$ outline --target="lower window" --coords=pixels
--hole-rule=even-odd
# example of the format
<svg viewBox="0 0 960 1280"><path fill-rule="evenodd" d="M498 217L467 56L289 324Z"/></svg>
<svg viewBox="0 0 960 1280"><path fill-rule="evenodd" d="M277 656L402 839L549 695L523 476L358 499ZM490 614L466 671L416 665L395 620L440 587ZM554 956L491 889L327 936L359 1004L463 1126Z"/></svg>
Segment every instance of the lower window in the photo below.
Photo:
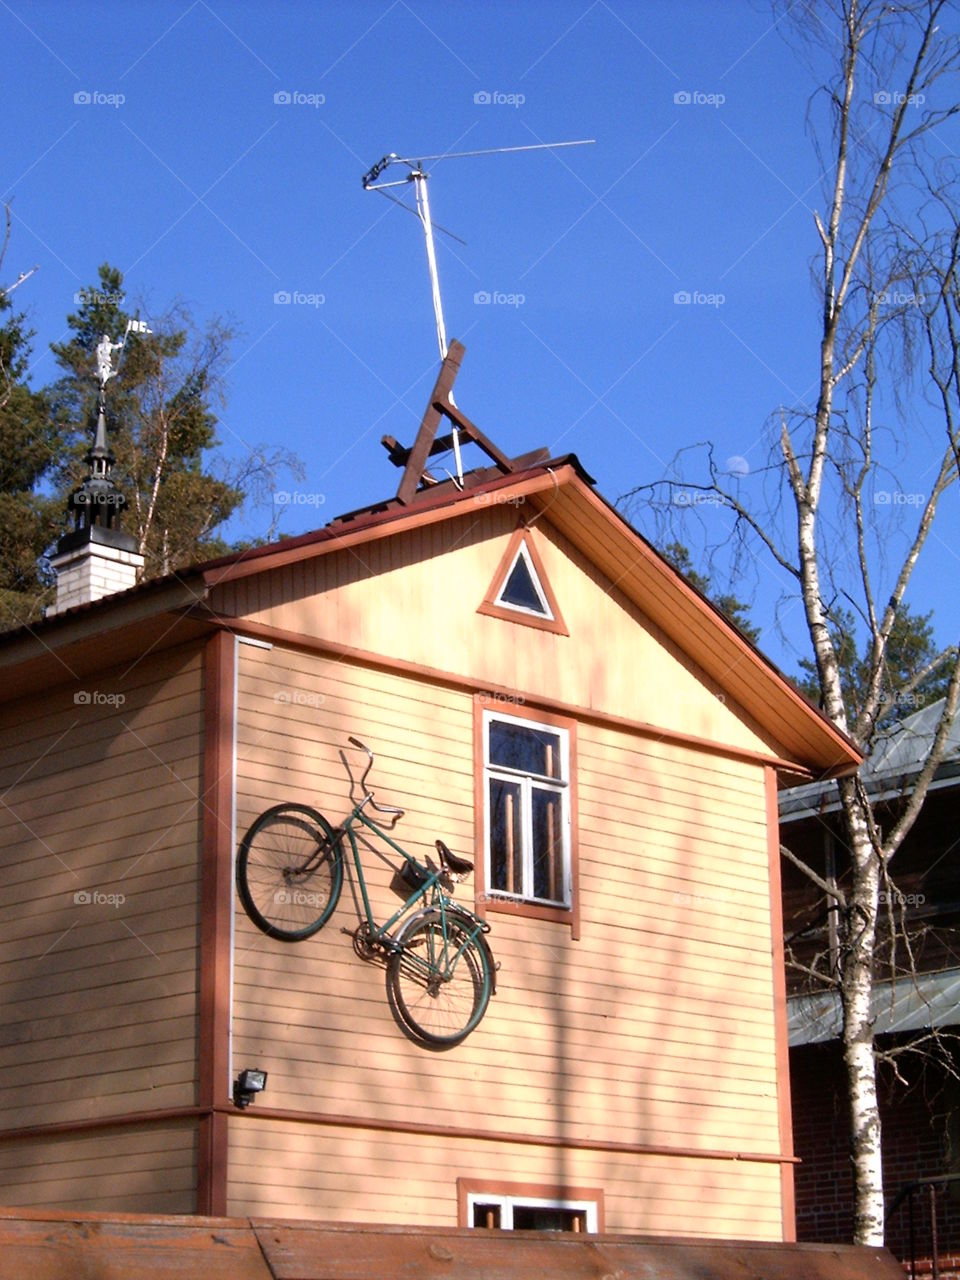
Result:
<svg viewBox="0 0 960 1280"><path fill-rule="evenodd" d="M602 1231L602 1191L582 1188L513 1186L509 1184L481 1183L460 1179L459 1184L461 1207L460 1216L462 1224L474 1228L500 1230L529 1230L553 1232L595 1233Z"/></svg>

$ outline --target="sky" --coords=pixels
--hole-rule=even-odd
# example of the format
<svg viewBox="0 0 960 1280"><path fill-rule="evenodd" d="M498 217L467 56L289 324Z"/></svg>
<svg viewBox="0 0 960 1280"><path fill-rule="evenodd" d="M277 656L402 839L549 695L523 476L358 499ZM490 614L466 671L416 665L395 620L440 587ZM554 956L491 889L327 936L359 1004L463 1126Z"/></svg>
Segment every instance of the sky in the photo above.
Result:
<svg viewBox="0 0 960 1280"><path fill-rule="evenodd" d="M589 139L592 146L446 159L427 164L432 217L460 239L436 238L446 332L467 347L455 394L461 409L511 456L545 445L554 455L574 452L613 503L635 485L668 476L676 450L707 439L747 486L765 458L771 417L782 406L809 405L816 385L818 308L808 266L816 248L813 210L822 206L819 168L805 124L813 82L763 0L511 0L276 3L0 0L0 38L5 82L0 190L14 217L3 282L39 265L14 296L36 331L32 379L39 387L57 375L49 344L66 336L65 318L106 259L123 271L128 306L159 313L180 299L200 324L221 316L236 327L218 436L225 455L238 460L260 446L293 450L304 465L304 479L281 478L272 508L249 508L227 531L235 537L263 534L279 504L281 533L296 534L394 492L400 478L378 441L385 433L411 444L439 366L422 230L410 214L362 186L362 174L388 152L408 157ZM772 621L783 572L759 561L750 588L764 649L793 670L803 637L796 605ZM941 589L956 571L955 536L938 535L910 598L917 608L936 610L937 632L948 642L960 621L960 604ZM713 535L731 513L715 506L697 513ZM922 487L926 464L922 453L912 477ZM630 517L647 534L642 507Z"/></svg>

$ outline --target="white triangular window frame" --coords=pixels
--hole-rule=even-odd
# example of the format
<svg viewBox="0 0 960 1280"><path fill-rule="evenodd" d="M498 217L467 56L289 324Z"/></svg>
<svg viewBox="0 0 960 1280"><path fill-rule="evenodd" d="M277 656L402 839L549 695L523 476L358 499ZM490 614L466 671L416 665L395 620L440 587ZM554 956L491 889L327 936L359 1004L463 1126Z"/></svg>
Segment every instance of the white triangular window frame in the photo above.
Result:
<svg viewBox="0 0 960 1280"><path fill-rule="evenodd" d="M544 619L552 622L556 620L525 540L521 540L503 578L499 589L494 599L494 603L501 608L508 609L529 617ZM535 609L507 600L504 596L519 561L523 560L524 564L535 592L540 603L540 609Z"/></svg>

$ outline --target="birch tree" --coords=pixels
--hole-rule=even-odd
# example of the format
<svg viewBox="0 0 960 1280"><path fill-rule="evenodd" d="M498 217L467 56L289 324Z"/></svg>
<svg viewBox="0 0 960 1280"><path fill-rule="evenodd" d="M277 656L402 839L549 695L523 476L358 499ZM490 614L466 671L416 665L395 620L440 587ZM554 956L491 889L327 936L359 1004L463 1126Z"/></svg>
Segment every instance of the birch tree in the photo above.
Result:
<svg viewBox="0 0 960 1280"><path fill-rule="evenodd" d="M777 15L815 67L827 69L811 101L810 122L823 181L811 228L819 313L809 346L816 390L812 403L781 410L772 421L768 465L751 478L767 495L754 503L749 483L718 468L709 444L698 477L639 486L627 499L675 516L684 509L670 504L674 483L711 492L721 500L728 519L725 546L769 558L801 606L819 702L825 714L868 753L889 709L888 651L907 615L907 591L942 508L952 506L952 543L956 528L956 491L948 492L960 473L960 314L957 272L960 214L955 163L946 133L960 97L956 8L945 0L810 0L779 6ZM928 757L893 822L882 830L858 776L837 781L849 873L843 889L803 867L837 908L839 946L835 980L840 1000L855 1187L854 1241L863 1244L883 1243L884 1206L871 990L884 971L877 943L879 892L890 881L891 863L916 819L942 755L960 692L960 668L955 645L932 656L930 666L945 682L943 709ZM855 701L844 683L849 668L840 641L855 616L866 656ZM911 463L910 446L923 450L922 462ZM682 536L673 519L667 538ZM690 467L688 453L673 474Z"/></svg>

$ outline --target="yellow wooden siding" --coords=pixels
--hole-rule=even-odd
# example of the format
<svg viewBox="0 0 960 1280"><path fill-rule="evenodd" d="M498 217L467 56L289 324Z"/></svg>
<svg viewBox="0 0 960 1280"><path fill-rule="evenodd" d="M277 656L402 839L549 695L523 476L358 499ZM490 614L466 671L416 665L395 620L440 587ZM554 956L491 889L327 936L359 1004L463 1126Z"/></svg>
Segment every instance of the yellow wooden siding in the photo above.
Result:
<svg viewBox="0 0 960 1280"><path fill-rule="evenodd" d="M641 721L743 749L777 751L774 743L733 706L726 706L716 686L702 678L692 662L672 643L544 517L531 531L570 634L566 636L476 613L497 571L518 518L513 507L479 505L461 517L232 582L213 589L214 608L261 623L420 664L495 685Z"/></svg>
<svg viewBox="0 0 960 1280"><path fill-rule="evenodd" d="M195 1103L199 853L202 752L201 662L197 650L178 649L3 708L0 740L0 1130ZM74 701L77 692L91 695L88 703Z"/></svg>
<svg viewBox="0 0 960 1280"><path fill-rule="evenodd" d="M196 1138L194 1125L184 1122L0 1144L0 1203L8 1207L36 1207L94 1212L108 1207L110 1211L149 1213L191 1213L195 1211Z"/></svg>
<svg viewBox="0 0 960 1280"><path fill-rule="evenodd" d="M779 1171L778 1166L529 1147L511 1143L476 1141L425 1134L385 1133L361 1129L306 1127L238 1116L230 1121L230 1171L227 1213L343 1221L373 1221L391 1224L457 1225L457 1178L602 1188L603 1194L607 1231L764 1240L781 1239Z"/></svg>
<svg viewBox="0 0 960 1280"><path fill-rule="evenodd" d="M581 722L577 731L582 938L574 943L566 925L491 913L491 946L502 967L487 1016L464 1043L444 1055L430 1053L405 1039L388 1011L383 966L358 960L345 933L357 923L349 869L337 913L319 934L300 944L284 944L260 934L236 903L233 1064L269 1070L267 1106L408 1122L423 1108L429 1123L540 1136L775 1154L779 1149L763 770L755 766ZM239 650L238 837L261 810L284 799L313 804L335 823L348 808L349 782L338 753L343 748L358 777L365 760L345 742L350 734L367 741L378 757L371 779L380 800L406 808L397 832L401 843L424 855L438 834L456 851L472 854L474 842L473 704L466 693L297 651L241 645ZM750 1164L720 1173L711 1161L708 1169L731 1194L759 1178L769 1190L771 1234L779 1234L779 1174ZM264 1207L288 1166L285 1155L250 1163L251 1200ZM697 1205L681 1211L689 1180L670 1214L649 1230L736 1234L733 1228L702 1227ZM363 860L380 920L396 908L388 868L368 853ZM455 1169L459 1175L521 1178L528 1149L510 1144L490 1167ZM594 1174L579 1171L566 1180L606 1184L633 1159L594 1153ZM290 1211L330 1217L329 1206L298 1192ZM471 883L457 893L471 903ZM335 1216L358 1216L342 1205Z"/></svg>

